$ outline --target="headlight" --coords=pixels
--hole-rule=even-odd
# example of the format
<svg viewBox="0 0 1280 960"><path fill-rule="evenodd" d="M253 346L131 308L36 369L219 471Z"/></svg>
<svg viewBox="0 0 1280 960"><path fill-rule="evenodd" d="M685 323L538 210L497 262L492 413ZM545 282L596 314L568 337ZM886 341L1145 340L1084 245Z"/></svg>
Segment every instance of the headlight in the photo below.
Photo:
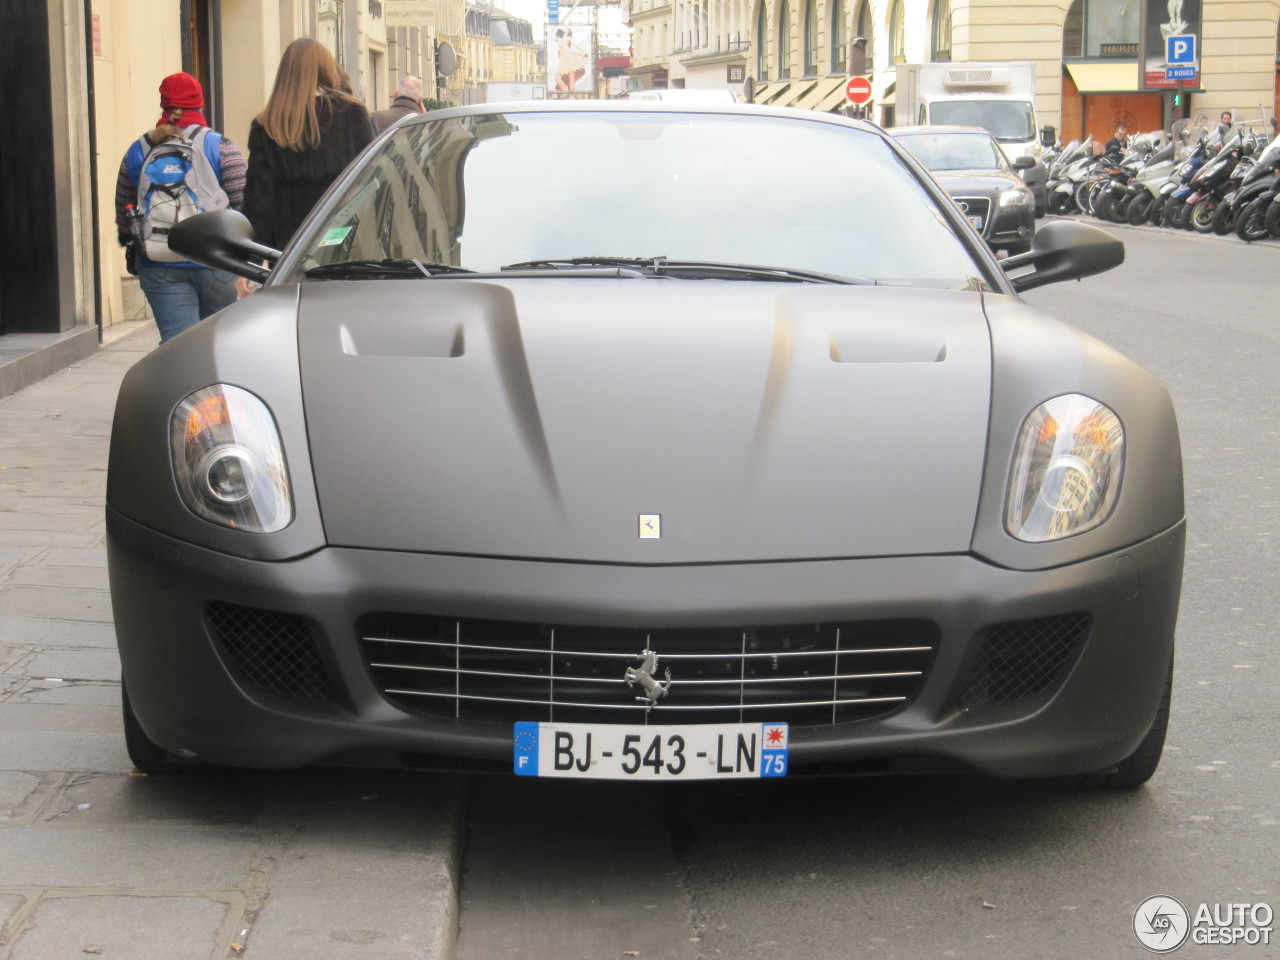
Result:
<svg viewBox="0 0 1280 960"><path fill-rule="evenodd" d="M1087 397L1074 394L1058 397L1041 405L1024 420L1015 449L1007 496L1006 527L1009 533L1021 540L1035 542L1054 540L1078 534L1097 526L1109 516L1119 492L1123 467L1124 431L1113 410Z"/></svg>
<svg viewBox="0 0 1280 960"><path fill-rule="evenodd" d="M1027 190L1019 188L1004 191L1000 194L998 203L1000 207L1028 205L1032 200L1032 194Z"/></svg>
<svg viewBox="0 0 1280 960"><path fill-rule="evenodd" d="M251 532L276 532L292 521L293 511L287 470L279 434L270 411L260 399L239 387L217 384L195 392L183 400L172 414L170 428L171 459L179 492L185 505L199 516L216 523Z"/></svg>

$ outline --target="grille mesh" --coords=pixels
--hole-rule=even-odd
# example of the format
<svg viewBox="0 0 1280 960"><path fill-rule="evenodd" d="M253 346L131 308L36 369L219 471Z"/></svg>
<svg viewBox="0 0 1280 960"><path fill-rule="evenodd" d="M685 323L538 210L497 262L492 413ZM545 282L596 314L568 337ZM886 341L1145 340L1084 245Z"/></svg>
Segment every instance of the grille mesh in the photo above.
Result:
<svg viewBox="0 0 1280 960"><path fill-rule="evenodd" d="M1034 697L1056 686L1079 650L1090 629L1092 619L1084 612L1003 623L988 629L962 698L963 707L970 709L987 705L1007 705Z"/></svg>
<svg viewBox="0 0 1280 960"><path fill-rule="evenodd" d="M207 605L207 618L213 633L231 660L251 682L265 690L286 697L320 702L329 700L332 692L326 672L319 659L307 620L295 615L218 602Z"/></svg>
<svg viewBox="0 0 1280 960"><path fill-rule="evenodd" d="M938 635L935 625L919 619L743 629L672 629L655 631L551 626L533 623L382 615L366 617L360 624L363 652L374 681L385 697L408 711L428 715L497 721L548 720L587 722L710 723L765 719L812 725L866 719L899 709L915 695L931 662ZM653 650L659 660L651 668L652 679L669 685L651 710L644 700L644 678L627 672L646 668L643 650Z"/></svg>

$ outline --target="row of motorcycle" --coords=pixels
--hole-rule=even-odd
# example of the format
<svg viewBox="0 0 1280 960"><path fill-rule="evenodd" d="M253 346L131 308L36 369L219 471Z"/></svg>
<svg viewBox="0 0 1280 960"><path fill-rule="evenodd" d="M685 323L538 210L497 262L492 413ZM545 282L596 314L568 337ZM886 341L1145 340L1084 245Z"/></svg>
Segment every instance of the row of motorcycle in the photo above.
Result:
<svg viewBox="0 0 1280 960"><path fill-rule="evenodd" d="M1096 154L1092 137L1066 144L1049 162L1047 212L1059 214L1085 213L1107 221L1136 225L1146 224L1223 235L1231 233L1248 242L1280 237L1280 138L1258 133L1246 126L1209 129L1203 118L1179 121L1172 130L1133 136L1122 152Z"/></svg>

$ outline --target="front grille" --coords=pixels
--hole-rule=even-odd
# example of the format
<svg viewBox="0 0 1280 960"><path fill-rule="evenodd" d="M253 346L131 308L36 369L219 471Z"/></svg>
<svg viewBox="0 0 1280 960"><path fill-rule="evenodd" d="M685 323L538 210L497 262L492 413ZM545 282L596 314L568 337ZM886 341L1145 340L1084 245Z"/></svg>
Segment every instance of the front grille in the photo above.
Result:
<svg viewBox="0 0 1280 960"><path fill-rule="evenodd" d="M207 605L206 614L211 630L231 661L250 682L267 691L290 698L321 702L329 700L332 694L329 680L317 653L308 622L295 615L213 601Z"/></svg>
<svg viewBox="0 0 1280 960"><path fill-rule="evenodd" d="M954 197L954 201L969 218L982 217L982 225L979 232L986 236L990 231L991 227L990 207L991 203L989 198L981 197Z"/></svg>
<svg viewBox="0 0 1280 960"><path fill-rule="evenodd" d="M893 711L909 703L922 684L938 641L937 627L923 620L877 621L743 629L673 629L646 631L498 621L379 615L364 618L359 625L364 656L376 684L386 698L407 711L434 716L495 721L646 722L655 724L772 721L811 725L863 720ZM652 679L665 687L652 710L644 700L645 678L634 673L650 666L641 655L646 649L655 652L658 662L650 668Z"/></svg>
<svg viewBox="0 0 1280 960"><path fill-rule="evenodd" d="M988 628L962 698L962 705L970 710L989 705L1007 705L1027 700L1055 688L1080 650L1091 626L1091 617L1083 612L1003 623Z"/></svg>

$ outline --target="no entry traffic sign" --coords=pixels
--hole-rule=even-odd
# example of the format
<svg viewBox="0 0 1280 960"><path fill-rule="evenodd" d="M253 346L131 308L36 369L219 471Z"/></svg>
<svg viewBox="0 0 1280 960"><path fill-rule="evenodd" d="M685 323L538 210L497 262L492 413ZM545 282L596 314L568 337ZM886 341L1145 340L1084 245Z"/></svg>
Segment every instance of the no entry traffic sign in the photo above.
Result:
<svg viewBox="0 0 1280 960"><path fill-rule="evenodd" d="M845 87L847 99L855 105L865 104L871 98L872 90L870 81L866 77L856 76L850 79Z"/></svg>

